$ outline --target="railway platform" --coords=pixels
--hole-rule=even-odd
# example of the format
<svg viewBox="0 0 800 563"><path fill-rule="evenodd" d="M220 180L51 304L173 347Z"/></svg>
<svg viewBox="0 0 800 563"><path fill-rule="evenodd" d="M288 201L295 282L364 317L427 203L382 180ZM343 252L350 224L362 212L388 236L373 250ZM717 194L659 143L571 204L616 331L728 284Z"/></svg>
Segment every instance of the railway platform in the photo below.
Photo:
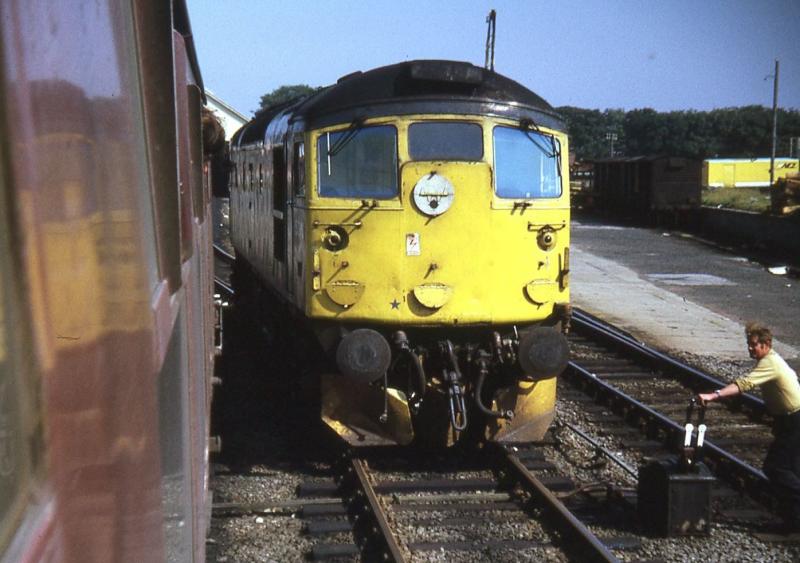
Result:
<svg viewBox="0 0 800 563"><path fill-rule="evenodd" d="M672 231L604 224L587 220L573 221L571 255L571 296L573 305L602 317L652 345L668 351L681 351L702 356L712 356L722 360L749 362L744 339L744 324L752 319L770 325L775 337L774 347L796 371L800 368L800 324L797 320L800 309L800 281L779 264L765 264L714 246L690 235Z"/></svg>

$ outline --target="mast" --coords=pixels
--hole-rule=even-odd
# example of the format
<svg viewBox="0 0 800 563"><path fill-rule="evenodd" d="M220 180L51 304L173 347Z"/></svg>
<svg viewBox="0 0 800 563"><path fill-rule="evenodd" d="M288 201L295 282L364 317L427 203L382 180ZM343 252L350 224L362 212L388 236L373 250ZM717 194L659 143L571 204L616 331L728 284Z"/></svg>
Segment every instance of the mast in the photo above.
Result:
<svg viewBox="0 0 800 563"><path fill-rule="evenodd" d="M486 19L488 25L487 32L486 45L485 68L494 71L494 57L495 39L496 17L496 13L494 9L492 9Z"/></svg>

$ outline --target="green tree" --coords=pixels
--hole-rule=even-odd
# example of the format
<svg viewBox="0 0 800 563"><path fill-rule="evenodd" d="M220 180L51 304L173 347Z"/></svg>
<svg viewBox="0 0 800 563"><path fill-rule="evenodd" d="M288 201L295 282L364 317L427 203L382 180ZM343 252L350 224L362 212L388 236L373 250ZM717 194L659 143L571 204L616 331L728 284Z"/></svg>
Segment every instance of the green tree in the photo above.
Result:
<svg viewBox="0 0 800 563"><path fill-rule="evenodd" d="M312 94L321 89L320 87L312 87L305 84L299 84L295 85L283 85L267 94L261 96L259 111L270 107L296 98Z"/></svg>
<svg viewBox="0 0 800 563"><path fill-rule="evenodd" d="M627 112L623 121L623 129L625 133L626 141L626 152L630 155L640 155L651 154L658 151L657 147L661 147L662 125L659 113L650 108L643 108L634 110Z"/></svg>
<svg viewBox="0 0 800 563"><path fill-rule="evenodd" d="M556 109L565 120L570 138L571 151L575 153L579 159L589 159L606 158L610 156L610 142L606 138L607 133L617 133L614 149L615 155L624 152L625 142L623 127L625 113L621 110L615 109L602 111L563 106Z"/></svg>
<svg viewBox="0 0 800 563"><path fill-rule="evenodd" d="M699 159L711 157L766 157L771 153L772 110L762 106L749 106L717 109L710 111L684 111L658 112L650 108L636 109L626 112L619 110L598 111L566 106L557 109L567 123L571 149L579 160L608 158L611 144L606 139L606 133L616 133L615 154L628 156L657 155L680 156ZM800 137L800 110L778 110L778 131L777 156L787 156L791 137Z"/></svg>

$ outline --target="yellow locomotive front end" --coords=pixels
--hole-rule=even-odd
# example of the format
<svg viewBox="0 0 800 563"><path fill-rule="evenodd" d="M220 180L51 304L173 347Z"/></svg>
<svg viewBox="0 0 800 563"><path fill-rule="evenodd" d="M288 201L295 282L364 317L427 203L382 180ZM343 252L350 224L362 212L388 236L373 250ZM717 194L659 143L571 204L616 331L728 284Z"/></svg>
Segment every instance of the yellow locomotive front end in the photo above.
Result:
<svg viewBox="0 0 800 563"><path fill-rule="evenodd" d="M311 268L305 313L316 323L322 342L338 342L337 361L341 373L323 378L323 418L351 444L406 443L414 440L452 443L466 436L503 441L540 440L554 416L556 377L566 360L566 345L560 331L568 315L569 223L565 134L523 121L512 121L482 115L389 116L322 129L310 135L308 236ZM481 431L466 429L473 418Z"/></svg>
<svg viewBox="0 0 800 563"><path fill-rule="evenodd" d="M521 324L548 319L559 304L568 304L569 218L569 193L563 187L567 172L560 156L567 148L564 134L478 116L414 116L316 132L312 139L310 160L316 164L311 172L308 235L313 267L305 313L312 319L414 326L452 326Z"/></svg>
<svg viewBox="0 0 800 563"><path fill-rule="evenodd" d="M322 416L327 424L352 445L428 443L439 445L476 440L519 442L541 439L554 416L556 377L567 364L568 348L564 335L569 319L569 229L568 150L564 124L548 103L520 84L489 70L454 61L411 61L350 75L309 97L263 111L233 137L232 235L244 280L249 272L310 324L331 361L331 373L322 378Z"/></svg>

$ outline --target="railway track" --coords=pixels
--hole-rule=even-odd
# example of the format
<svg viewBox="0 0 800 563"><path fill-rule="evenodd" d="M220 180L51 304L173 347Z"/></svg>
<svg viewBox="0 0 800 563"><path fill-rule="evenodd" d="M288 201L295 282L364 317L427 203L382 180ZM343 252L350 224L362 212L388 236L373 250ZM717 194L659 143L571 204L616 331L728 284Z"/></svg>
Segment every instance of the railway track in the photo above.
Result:
<svg viewBox="0 0 800 563"><path fill-rule="evenodd" d="M218 244L213 244L214 264L214 277L215 289L229 297L234 296L234 290L231 281L231 272L235 257Z"/></svg>
<svg viewBox="0 0 800 563"><path fill-rule="evenodd" d="M583 403L597 424L610 433L618 433L624 448L635 460L667 452L680 453L684 445L687 404L696 393L722 387L726 383L646 346L627 334L581 311L575 311L573 315L571 346L575 355L562 379L582 393L566 388L560 390L562 397ZM739 399L710 404L704 420L709 427L705 435L704 460L723 486L738 492L743 492L770 511L774 509L774 498L763 473L756 467L763 459L771 439L770 419L761 400L752 395L743 395ZM742 507L732 507L726 513L742 515L750 509ZM718 486L716 496L732 496Z"/></svg>
<svg viewBox="0 0 800 563"><path fill-rule="evenodd" d="M504 560L633 560L660 557L672 560L673 543L660 547L659 539L642 535L637 522L635 491L579 477L551 454L558 451L559 436L566 432L577 435L624 470L635 487L636 464L647 456L676 450L683 436L682 420L688 399L698 390L720 387L722 383L702 373L696 378L674 372L676 362L648 348L622 332L577 311L574 324L573 346L580 352L559 384L559 395L579 405L595 428L559 421L547 442L515 450L488 446L470 458L448 452L437 457L416 457L407 450L361 451L334 464L330 479L317 476L302 482L295 495L283 499L260 495L244 500L235 493L213 507L218 529L239 518L248 530L261 518L270 523L284 517L302 521L306 534L293 541L314 559L379 561ZM720 476L720 485L714 488L714 518L729 530L749 531L751 522L770 519L771 499L763 476L753 465L762 454L757 452L749 464L722 447L723 414L764 430L765 445L769 419L757 397L745 397L729 411L721 404L713 404L705 419L709 426L706 461ZM295 416L288 411L260 430L278 443L285 441L274 429L304 424L314 412ZM246 492L266 478L234 470L227 479L243 483ZM601 446L616 435L623 446L627 463L618 454L621 448ZM215 260L229 267L232 257L215 249ZM738 491L746 491L763 504L748 501ZM626 403L620 396L630 393L638 403ZM274 412L274 407L254 407L254 412ZM702 537L687 549L703 549ZM265 460L283 450L265 450ZM295 444L306 432L300 432L289 440ZM671 422L659 426L661 418Z"/></svg>
<svg viewBox="0 0 800 563"><path fill-rule="evenodd" d="M425 457L410 459L408 450L354 453L346 459L340 475L336 480L302 484L298 491L299 497L308 500L302 511L307 533L318 539L310 555L313 560L347 557L368 561L423 561L433 557L443 560L461 560L476 556L483 560L542 560L619 561L616 553L640 547L640 541L633 536L595 535L585 523L611 519L617 523L626 517L632 527L631 510L618 504L620 496L581 487L557 471L554 465L545 459L539 446L522 448L488 447L473 457L443 458L432 465L423 461ZM341 505L331 501L337 498L343 499Z"/></svg>
<svg viewBox="0 0 800 563"><path fill-rule="evenodd" d="M444 455L447 473L433 467L418 467L416 475L408 464L419 463L406 449L395 450L394 455L380 452L352 454L340 464L336 478L323 482L307 482L298 487L298 498L276 502L225 502L214 505L215 515L220 518L238 514L299 514L305 519L307 532L316 539L310 556L317 560L348 557L364 560L410 561L429 554L452 553L454 558L466 552L480 552L483 558L492 558L492 553L503 553L515 560L519 552L527 553L530 560L540 560L543 553L558 559L598 561L617 561L612 551L639 545L635 539L611 536L600 539L570 509L581 509L583 519L598 521L602 514L615 513L607 505L617 501L606 497L606 490L597 498L558 472L537 447L513 450L492 447L458 467L453 460L464 461L462 456ZM216 289L231 296L230 271L234 257L215 244ZM572 495L566 504L558 498L564 494ZM488 531L484 525L488 518L493 522Z"/></svg>

